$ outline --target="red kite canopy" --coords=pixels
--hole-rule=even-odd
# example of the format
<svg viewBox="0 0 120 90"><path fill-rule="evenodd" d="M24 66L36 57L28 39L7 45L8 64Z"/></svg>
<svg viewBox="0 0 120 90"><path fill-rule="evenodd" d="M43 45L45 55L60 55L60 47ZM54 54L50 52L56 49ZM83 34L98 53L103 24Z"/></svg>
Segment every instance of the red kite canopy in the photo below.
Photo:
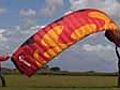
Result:
<svg viewBox="0 0 120 90"><path fill-rule="evenodd" d="M0 55L0 62L5 61L9 59L9 56L7 55Z"/></svg>
<svg viewBox="0 0 120 90"><path fill-rule="evenodd" d="M48 25L44 28L41 29L25 42L14 52L11 59L15 64L16 66L20 71L21 72L26 75L29 76L33 75L35 72L41 68L55 57L64 50L68 48L70 46L83 39L93 33L95 33L103 31L109 31L114 32L118 30L118 27L115 22L113 22L111 18L108 15L101 11L93 9L82 9L84 10L79 10L71 13L55 21ZM113 41L116 45L116 41L113 40ZM113 34L112 36L114 36Z"/></svg>

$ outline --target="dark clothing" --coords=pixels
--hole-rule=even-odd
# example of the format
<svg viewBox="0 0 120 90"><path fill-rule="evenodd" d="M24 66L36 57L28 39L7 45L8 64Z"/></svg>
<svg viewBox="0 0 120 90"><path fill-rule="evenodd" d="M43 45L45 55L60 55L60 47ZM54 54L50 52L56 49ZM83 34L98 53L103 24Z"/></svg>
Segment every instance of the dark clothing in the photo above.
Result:
<svg viewBox="0 0 120 90"><path fill-rule="evenodd" d="M3 88L4 87L6 86L6 85L4 76L2 75L1 66L1 62L0 64L0 77L1 81L0 82Z"/></svg>
<svg viewBox="0 0 120 90"><path fill-rule="evenodd" d="M120 74L120 57L117 46L116 48L116 54L118 58L118 74Z"/></svg>
<svg viewBox="0 0 120 90"><path fill-rule="evenodd" d="M5 79L3 75L0 75L1 80L2 84L2 87L5 87L6 86Z"/></svg>
<svg viewBox="0 0 120 90"><path fill-rule="evenodd" d="M120 87L120 57L119 52L117 47L117 45L115 49L116 53L116 54L118 58L118 87Z"/></svg>

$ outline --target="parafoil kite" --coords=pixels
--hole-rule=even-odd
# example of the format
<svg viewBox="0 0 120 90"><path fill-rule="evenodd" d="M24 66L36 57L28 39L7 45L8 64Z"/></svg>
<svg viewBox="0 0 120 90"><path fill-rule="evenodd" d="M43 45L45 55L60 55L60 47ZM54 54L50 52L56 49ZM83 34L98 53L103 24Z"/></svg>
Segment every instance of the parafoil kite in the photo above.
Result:
<svg viewBox="0 0 120 90"><path fill-rule="evenodd" d="M0 55L0 62L5 61L9 59L9 55Z"/></svg>
<svg viewBox="0 0 120 90"><path fill-rule="evenodd" d="M68 48L70 46L81 40L89 35L93 33L104 31L109 31L114 32L118 30L118 26L116 24L108 15L101 11L94 9L82 9L84 10L80 10L76 11L64 16L61 18L55 21L43 28L42 28L36 33L32 36L17 49L13 54L11 58L13 62L14 62L16 66L20 71L22 73L28 76L30 76L34 74L35 72L41 68L55 57L64 50ZM108 34L111 34L108 32L106 32L106 37L112 41L117 45L118 45L116 41L110 38Z"/></svg>

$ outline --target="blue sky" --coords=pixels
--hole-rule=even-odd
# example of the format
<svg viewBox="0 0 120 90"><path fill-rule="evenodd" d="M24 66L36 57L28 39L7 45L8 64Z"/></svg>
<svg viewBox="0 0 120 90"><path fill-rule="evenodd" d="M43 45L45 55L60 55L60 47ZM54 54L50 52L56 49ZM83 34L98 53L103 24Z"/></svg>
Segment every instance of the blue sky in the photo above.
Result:
<svg viewBox="0 0 120 90"><path fill-rule="evenodd" d="M38 31L41 26L44 26L63 16L66 12L70 11L74 11L79 9L88 8L96 8L101 10L105 12L118 24L120 23L120 14L118 11L120 7L120 1L118 0L0 0L0 54L7 54L5 53L12 54L15 50L16 48L32 35L36 32ZM112 72L117 71L117 59L115 55L114 48L114 44L113 44L107 40L104 36L104 32L100 33L94 34L79 42L68 49L66 50L49 63L50 66L57 66L62 67L60 68L64 70L75 71L87 71L91 70L98 71ZM5 67L14 67L14 66L10 60L8 61L3 63L2 66Z"/></svg>
<svg viewBox="0 0 120 90"><path fill-rule="evenodd" d="M53 5L52 5L51 1L43 0L24 0L26 1L22 0L11 0L13 1L7 0L1 0L0 3L1 9L4 9L3 13L4 14L0 16L1 23L0 26L4 27L9 26L20 25L23 20L21 20L26 18L33 19L34 19L35 22L34 23L39 25L49 23L51 23L49 22L57 18L58 18L64 14L62 13L65 13L68 9L69 11L69 5L71 4L65 1L63 2L62 0L56 3L57 2L53 0L52 2L56 4L55 6ZM51 10L53 11L49 11L49 9ZM59 12L57 11L58 9L59 11Z"/></svg>

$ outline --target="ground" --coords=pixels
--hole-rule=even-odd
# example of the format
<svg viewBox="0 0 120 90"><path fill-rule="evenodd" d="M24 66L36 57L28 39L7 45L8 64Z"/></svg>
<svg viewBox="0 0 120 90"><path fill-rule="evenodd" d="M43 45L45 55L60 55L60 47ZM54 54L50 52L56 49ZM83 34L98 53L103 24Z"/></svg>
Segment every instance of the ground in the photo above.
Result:
<svg viewBox="0 0 120 90"><path fill-rule="evenodd" d="M23 75L5 75L7 87L3 88L1 86L0 90L120 90L118 87L117 89L117 76L77 76L61 75L35 75L29 78Z"/></svg>

